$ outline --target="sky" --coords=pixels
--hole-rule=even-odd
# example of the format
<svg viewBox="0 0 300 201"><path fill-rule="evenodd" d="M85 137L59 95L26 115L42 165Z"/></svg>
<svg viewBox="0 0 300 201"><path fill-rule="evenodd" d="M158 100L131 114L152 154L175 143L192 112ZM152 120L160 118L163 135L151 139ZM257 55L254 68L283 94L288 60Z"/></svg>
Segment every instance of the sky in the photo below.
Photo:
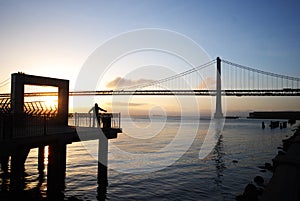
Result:
<svg viewBox="0 0 300 201"><path fill-rule="evenodd" d="M212 60L218 56L226 60L272 72L296 77L300 77L300 68L298 62L300 51L300 2L287 0L261 1L244 1L236 0L220 1L184 0L180 1L168 0L153 0L149 1L139 0L84 1L80 0L46 1L28 1L0 0L0 66L1 70L0 79L0 92L9 92L9 86L3 84L6 79L10 78L11 73L22 72L35 75L55 77L70 80L70 90L74 89L77 76L86 60L97 48L110 39L124 33L134 30L152 28L169 30L186 36L202 47ZM228 98L226 102L228 111L274 110L300 110L297 97L286 98ZM157 104L150 103L144 110L158 108ZM170 111L170 104L166 104L165 109ZM108 98L104 103L109 107ZM166 97L163 102L167 103L169 101ZM112 75L112 81L118 77ZM138 79L147 79L147 77L141 77ZM139 100L133 103L138 105ZM204 104L203 108L210 106ZM188 68L184 66L183 71Z"/></svg>

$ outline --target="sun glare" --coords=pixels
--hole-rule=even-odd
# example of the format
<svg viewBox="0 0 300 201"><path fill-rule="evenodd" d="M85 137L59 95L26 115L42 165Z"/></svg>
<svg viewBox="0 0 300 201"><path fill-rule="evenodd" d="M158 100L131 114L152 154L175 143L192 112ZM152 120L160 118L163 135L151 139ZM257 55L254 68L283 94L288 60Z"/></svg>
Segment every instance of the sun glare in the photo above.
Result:
<svg viewBox="0 0 300 201"><path fill-rule="evenodd" d="M57 97L56 97L49 96L45 97L44 103L47 108L56 108L58 104L58 102Z"/></svg>

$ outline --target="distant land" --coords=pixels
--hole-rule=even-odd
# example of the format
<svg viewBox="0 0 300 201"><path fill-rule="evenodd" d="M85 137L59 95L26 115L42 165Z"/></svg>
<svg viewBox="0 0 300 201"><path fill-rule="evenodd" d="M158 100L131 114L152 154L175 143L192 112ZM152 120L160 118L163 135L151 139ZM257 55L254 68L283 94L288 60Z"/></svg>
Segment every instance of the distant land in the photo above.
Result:
<svg viewBox="0 0 300 201"><path fill-rule="evenodd" d="M268 119L289 119L300 120L300 111L256 111L254 112L250 112L248 118Z"/></svg>

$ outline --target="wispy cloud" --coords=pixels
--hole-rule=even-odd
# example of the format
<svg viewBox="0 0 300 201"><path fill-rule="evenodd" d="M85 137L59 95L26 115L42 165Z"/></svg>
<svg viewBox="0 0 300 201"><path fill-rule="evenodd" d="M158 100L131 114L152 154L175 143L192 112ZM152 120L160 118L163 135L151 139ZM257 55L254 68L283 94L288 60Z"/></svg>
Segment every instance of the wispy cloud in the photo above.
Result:
<svg viewBox="0 0 300 201"><path fill-rule="evenodd" d="M139 85L148 83L153 81L155 80L147 79L138 79L136 80L123 78L121 77L116 77L116 78L106 84L107 87L112 89L117 88L123 88L137 86Z"/></svg>
<svg viewBox="0 0 300 201"><path fill-rule="evenodd" d="M143 102L139 103L126 102L118 101L113 101L113 105L118 106L125 106L136 107L148 105L148 103L141 103ZM108 106L108 104L111 105L111 103L106 103Z"/></svg>

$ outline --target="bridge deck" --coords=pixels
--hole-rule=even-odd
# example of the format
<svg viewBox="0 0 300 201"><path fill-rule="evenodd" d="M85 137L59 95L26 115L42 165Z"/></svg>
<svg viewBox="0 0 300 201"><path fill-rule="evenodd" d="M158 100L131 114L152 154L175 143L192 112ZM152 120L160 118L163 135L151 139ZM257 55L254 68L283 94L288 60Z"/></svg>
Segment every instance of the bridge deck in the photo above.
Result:
<svg viewBox="0 0 300 201"><path fill-rule="evenodd" d="M204 96L216 96L216 90L206 90L208 89L200 90L183 89L181 90L112 90L90 91L79 91L69 92L69 96L95 96L99 95L103 96L122 95L156 95L160 96L169 95ZM233 90L229 89L225 90L221 90L221 95L226 96L300 96L300 89L293 89L287 88L285 89L259 89L251 90L237 89ZM46 96L57 96L57 92L36 92L34 93L27 93L23 94L27 97ZM11 94L7 93L5 94L0 94L0 98L9 98Z"/></svg>

